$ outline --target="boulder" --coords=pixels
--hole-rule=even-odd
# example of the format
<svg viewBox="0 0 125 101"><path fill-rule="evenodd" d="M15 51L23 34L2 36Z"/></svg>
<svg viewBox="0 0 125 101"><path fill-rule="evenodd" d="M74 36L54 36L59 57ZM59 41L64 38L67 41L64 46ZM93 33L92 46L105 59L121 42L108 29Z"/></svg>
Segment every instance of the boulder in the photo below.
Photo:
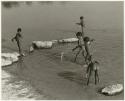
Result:
<svg viewBox="0 0 125 101"><path fill-rule="evenodd" d="M8 66L12 64L12 61L11 60L7 60L3 58L2 57L1 64L3 66Z"/></svg>
<svg viewBox="0 0 125 101"><path fill-rule="evenodd" d="M44 49L52 48L53 43L51 42L53 41L33 41L32 44L33 48L39 48L37 49L46 48Z"/></svg>
<svg viewBox="0 0 125 101"><path fill-rule="evenodd" d="M18 59L19 53L15 52L13 53L3 53L1 54L2 58L2 66L6 66L10 65L14 62L18 61Z"/></svg>
<svg viewBox="0 0 125 101"><path fill-rule="evenodd" d="M123 85L121 84L113 84L115 85L110 85L106 87L104 87L101 91L102 94L109 95L109 96L114 95L123 91Z"/></svg>
<svg viewBox="0 0 125 101"><path fill-rule="evenodd" d="M58 40L52 40L52 42L53 44L58 43Z"/></svg>
<svg viewBox="0 0 125 101"><path fill-rule="evenodd" d="M57 41L60 43L68 43L77 42L78 40L78 38L66 38L68 39L63 39Z"/></svg>

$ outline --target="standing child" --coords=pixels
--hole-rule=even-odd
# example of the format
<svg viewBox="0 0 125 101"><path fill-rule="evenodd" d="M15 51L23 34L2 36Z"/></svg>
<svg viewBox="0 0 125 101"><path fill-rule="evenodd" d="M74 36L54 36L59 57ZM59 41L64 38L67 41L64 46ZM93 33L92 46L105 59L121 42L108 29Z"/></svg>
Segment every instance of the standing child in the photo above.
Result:
<svg viewBox="0 0 125 101"><path fill-rule="evenodd" d="M94 39L89 40L91 39L88 37L84 37L84 44L86 53L85 60L86 64L88 60L88 58L89 58L91 54L90 53L90 43L94 41Z"/></svg>
<svg viewBox="0 0 125 101"><path fill-rule="evenodd" d="M92 55L90 55L88 59L88 64L87 68L86 75L88 79L87 82L87 86L89 83L90 78L92 74L93 71L95 74L94 78L95 76L95 84L97 84L97 80L99 82L100 81L98 72L99 70L99 66L100 68L99 63L99 62L92 59Z"/></svg>
<svg viewBox="0 0 125 101"><path fill-rule="evenodd" d="M84 17L82 15L80 18L80 23L76 23L76 24L81 26L82 32L82 36L84 40L84 32L83 28L85 28Z"/></svg>
<svg viewBox="0 0 125 101"><path fill-rule="evenodd" d="M19 28L18 27L17 32L15 36L15 37L12 38L12 43L14 40L18 43L17 44L19 50L19 54L22 56L23 56L21 46L21 41L22 37L21 32L21 28Z"/></svg>

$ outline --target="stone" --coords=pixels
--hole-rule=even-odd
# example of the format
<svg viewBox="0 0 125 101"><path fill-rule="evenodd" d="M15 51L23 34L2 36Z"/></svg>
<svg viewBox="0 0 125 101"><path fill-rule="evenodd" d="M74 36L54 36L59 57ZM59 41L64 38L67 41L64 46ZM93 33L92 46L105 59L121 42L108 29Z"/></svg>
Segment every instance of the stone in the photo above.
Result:
<svg viewBox="0 0 125 101"><path fill-rule="evenodd" d="M6 66L10 65L14 62L17 62L18 60L19 53L15 52L11 53L3 53L1 54L2 58L2 66Z"/></svg>
<svg viewBox="0 0 125 101"><path fill-rule="evenodd" d="M37 49L46 48L44 49L52 48L53 43L51 42L53 41L33 41L32 44L33 48L39 48Z"/></svg>
<svg viewBox="0 0 125 101"><path fill-rule="evenodd" d="M106 87L104 87L101 91L102 94L109 95L109 96L114 95L123 91L123 85L121 84L113 84L115 85L110 85Z"/></svg>
<svg viewBox="0 0 125 101"><path fill-rule="evenodd" d="M77 42L78 40L78 38L68 38L66 39L62 39L57 42L61 43L68 43Z"/></svg>

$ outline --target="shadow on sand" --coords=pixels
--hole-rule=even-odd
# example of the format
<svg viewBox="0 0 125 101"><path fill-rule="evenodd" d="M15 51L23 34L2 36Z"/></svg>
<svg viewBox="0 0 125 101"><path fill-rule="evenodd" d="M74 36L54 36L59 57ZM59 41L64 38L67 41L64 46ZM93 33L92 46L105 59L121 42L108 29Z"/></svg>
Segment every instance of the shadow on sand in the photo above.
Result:
<svg viewBox="0 0 125 101"><path fill-rule="evenodd" d="M81 75L78 73L73 72L69 71L65 71L58 73L59 76L65 78L63 79L67 79L81 85L86 85L86 78L85 78Z"/></svg>

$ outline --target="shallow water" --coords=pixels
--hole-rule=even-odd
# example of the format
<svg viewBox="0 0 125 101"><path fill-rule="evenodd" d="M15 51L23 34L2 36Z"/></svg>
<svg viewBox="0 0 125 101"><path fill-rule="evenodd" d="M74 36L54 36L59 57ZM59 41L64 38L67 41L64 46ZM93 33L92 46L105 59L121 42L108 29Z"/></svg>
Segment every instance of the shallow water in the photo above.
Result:
<svg viewBox="0 0 125 101"><path fill-rule="evenodd" d="M34 100L40 97L40 98L45 100L46 99L47 99L43 93L43 95L39 95L30 85L28 82L21 80L18 79L13 75L3 70L2 71L2 84L1 82L2 86L2 99L5 100L10 100L8 99L15 100L19 99L22 100Z"/></svg>
<svg viewBox="0 0 125 101"><path fill-rule="evenodd" d="M18 51L16 45L9 41L15 34L18 27L22 27L23 40L23 44L24 50L28 50L29 46L33 40L47 40L60 39L70 37L75 37L75 32L80 31L80 27L74 23L79 22L79 18L82 14L85 18L85 22L86 26L85 30L85 34L95 39L96 40L92 47L92 51L95 59L99 60L101 64L101 70L100 68L102 82L99 86L106 85L114 83L123 83L123 24L123 2L15 2L11 3L6 3L2 5L2 52L14 51ZM45 91L51 95L55 95L58 99L72 99L70 98L78 99L76 98L85 99L89 99L89 95L93 95L91 99L122 99L124 94L114 97L107 97L100 95L95 96L95 89L98 89L92 86L94 89L92 92L91 87L87 89L88 92L86 94L81 90L85 90L78 84L82 82L78 75L78 77L73 77L73 82L68 82L66 77L64 77L63 77L64 71L68 69L70 71L74 70L73 73L77 72L81 73L81 69L78 64L72 63L73 54L71 51L72 48L75 47L75 43L70 45L58 46L50 50L44 50L33 53L33 55L27 56L25 61L28 68L24 68L20 73L24 73L24 78L29 77L34 85L41 93L43 81L41 80L45 81ZM66 63L62 65L59 61L60 54L62 51L66 53ZM15 66L13 69L8 67L8 68L4 69L9 72L14 72L16 67L17 71L19 69ZM53 93L55 87L54 80L57 85L58 89ZM63 84L67 85L67 89L62 90ZM77 95L75 90L79 90L79 95ZM60 74L61 79L55 74ZM80 56L78 60L79 61L83 59ZM64 95L70 91L70 95ZM51 65L54 66L50 70ZM46 64L42 63L43 60ZM70 87L71 84L74 88ZM45 68L41 68L42 65ZM79 67L78 71L76 67ZM57 93L61 91L63 93ZM62 83L63 79L64 78L64 82ZM72 76L68 71L70 76ZM76 85L73 83L76 82ZM46 82L50 82L49 84ZM46 57L42 56L45 55ZM45 67L48 66L48 68Z"/></svg>

